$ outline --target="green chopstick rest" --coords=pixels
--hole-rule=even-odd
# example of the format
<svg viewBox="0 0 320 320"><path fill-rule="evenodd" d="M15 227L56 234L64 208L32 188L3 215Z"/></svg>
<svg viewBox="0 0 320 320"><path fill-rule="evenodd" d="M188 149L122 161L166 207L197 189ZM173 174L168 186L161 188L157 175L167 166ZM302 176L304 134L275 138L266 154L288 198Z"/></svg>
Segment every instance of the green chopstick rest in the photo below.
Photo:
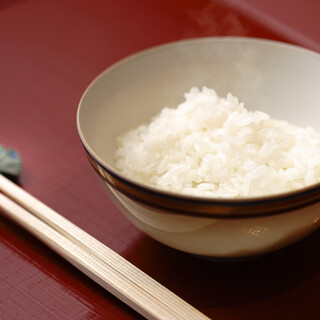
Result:
<svg viewBox="0 0 320 320"><path fill-rule="evenodd" d="M21 173L22 167L22 163L21 158L19 154L16 150L10 148L6 148L0 145L0 173L7 177L8 178L14 181L17 181Z"/></svg>

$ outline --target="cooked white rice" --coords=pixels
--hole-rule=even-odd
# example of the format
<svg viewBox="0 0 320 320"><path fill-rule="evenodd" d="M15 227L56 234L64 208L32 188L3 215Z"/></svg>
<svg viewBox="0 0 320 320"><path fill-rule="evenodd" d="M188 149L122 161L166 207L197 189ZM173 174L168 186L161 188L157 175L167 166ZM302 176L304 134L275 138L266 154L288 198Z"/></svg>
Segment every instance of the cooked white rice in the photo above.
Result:
<svg viewBox="0 0 320 320"><path fill-rule="evenodd" d="M117 138L119 147L115 155L115 167L124 175L140 182L158 188L170 191L200 196L231 198L266 195L295 190L319 182L320 174L320 134L310 127L301 128L284 121L275 120L265 113L248 111L238 99L229 93L226 98L219 98L214 90L204 87L201 92L198 88L192 88L185 96L185 101L176 108L165 108L149 124L143 125Z"/></svg>

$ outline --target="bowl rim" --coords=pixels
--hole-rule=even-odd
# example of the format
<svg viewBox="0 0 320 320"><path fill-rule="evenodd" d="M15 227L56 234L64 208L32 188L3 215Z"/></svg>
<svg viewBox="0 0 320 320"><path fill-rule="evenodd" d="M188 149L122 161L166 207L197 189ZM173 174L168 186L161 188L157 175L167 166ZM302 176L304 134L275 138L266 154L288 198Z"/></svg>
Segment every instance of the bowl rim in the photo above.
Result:
<svg viewBox="0 0 320 320"><path fill-rule="evenodd" d="M92 80L82 95L78 105L76 117L77 130L82 144L87 154L89 161L96 173L112 187L132 199L147 207L159 207L159 210L164 210L169 213L218 218L244 218L260 216L269 216L284 213L311 205L320 201L320 182L300 189L276 194L261 196L252 196L244 198L221 198L207 197L183 194L159 189L136 181L123 175L109 164L102 160L88 144L81 128L81 118L80 114L83 107L83 102L88 93L95 84L103 77L114 69L132 60L157 51L179 46L192 45L196 43L213 42L225 42L258 43L268 45L283 47L290 50L299 51L305 54L311 55L319 59L320 54L309 49L295 45L274 40L250 37L224 36L218 36L214 37L200 37L173 41L147 48L139 51L121 59L117 62L108 67ZM198 210L201 205L206 210ZM151 199L145 200L146 195Z"/></svg>

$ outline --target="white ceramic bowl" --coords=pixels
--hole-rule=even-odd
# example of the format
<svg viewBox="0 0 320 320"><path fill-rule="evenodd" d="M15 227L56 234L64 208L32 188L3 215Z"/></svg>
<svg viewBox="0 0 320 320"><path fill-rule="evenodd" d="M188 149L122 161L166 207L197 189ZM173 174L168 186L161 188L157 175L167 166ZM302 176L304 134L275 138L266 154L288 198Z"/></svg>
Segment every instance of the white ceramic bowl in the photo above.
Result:
<svg viewBox="0 0 320 320"><path fill-rule="evenodd" d="M114 167L113 158L116 147L115 137L122 133L148 121L165 106L176 107L183 99L183 94L193 86L214 88L219 95L223 96L230 92L239 98L250 109L265 111L275 118L286 120L295 124L304 126L309 125L320 131L319 111L320 91L320 55L302 48L277 42L258 39L230 37L218 37L181 41L152 48L126 58L105 71L93 81L84 94L80 102L77 118L78 131L89 160L110 196L129 220L151 237L171 247L197 255L219 258L235 258L255 256L287 246L304 237L320 226L320 188L319 184L298 191L266 197L239 199L207 199L199 197L185 196L158 190L136 182L121 175Z"/></svg>

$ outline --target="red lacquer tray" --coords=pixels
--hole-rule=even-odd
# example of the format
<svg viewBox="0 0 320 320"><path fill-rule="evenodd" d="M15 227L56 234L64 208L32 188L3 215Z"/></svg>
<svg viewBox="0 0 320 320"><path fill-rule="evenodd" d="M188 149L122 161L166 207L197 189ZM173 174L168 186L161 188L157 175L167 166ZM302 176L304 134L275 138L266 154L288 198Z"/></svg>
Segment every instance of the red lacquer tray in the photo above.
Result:
<svg viewBox="0 0 320 320"><path fill-rule="evenodd" d="M76 131L76 110L81 95L90 82L103 70L120 59L139 50L170 41L203 36L231 35L268 38L297 44L320 51L320 28L318 16L320 3L316 1L299 1L272 0L263 2L256 0L237 1L103 0L84 1L67 0L0 0L0 144L18 149L23 159L23 173L20 180L22 187L121 255L211 318L219 320L242 319L320 319L320 257L319 253L320 235L319 230L293 246L252 261L230 264L203 261L160 244L143 234L127 221L106 196L87 160ZM15 224L0 215L0 319L140 319L141 317Z"/></svg>

